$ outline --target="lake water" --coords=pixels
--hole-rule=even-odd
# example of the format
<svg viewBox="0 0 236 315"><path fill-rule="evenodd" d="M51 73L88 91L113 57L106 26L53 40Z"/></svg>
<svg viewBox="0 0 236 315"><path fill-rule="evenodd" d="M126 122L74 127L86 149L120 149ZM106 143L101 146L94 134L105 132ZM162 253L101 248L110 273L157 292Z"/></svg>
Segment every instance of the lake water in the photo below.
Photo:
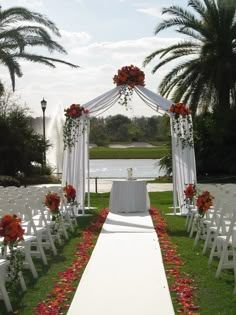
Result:
<svg viewBox="0 0 236 315"><path fill-rule="evenodd" d="M96 177L107 178L127 178L127 168L133 168L133 178L154 178L165 175L164 171L159 169L159 159L99 159L101 160L92 159L90 162L90 178Z"/></svg>

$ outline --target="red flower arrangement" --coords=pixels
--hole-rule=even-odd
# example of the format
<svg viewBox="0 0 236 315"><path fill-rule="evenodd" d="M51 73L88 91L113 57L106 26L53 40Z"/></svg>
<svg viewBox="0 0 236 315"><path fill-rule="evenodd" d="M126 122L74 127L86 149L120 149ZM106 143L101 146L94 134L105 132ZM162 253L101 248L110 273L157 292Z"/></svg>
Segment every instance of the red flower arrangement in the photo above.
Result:
<svg viewBox="0 0 236 315"><path fill-rule="evenodd" d="M180 103L175 103L177 104L172 104L169 110L172 113L178 116L180 116L178 115L184 116L188 115L192 113L190 109L189 111L189 108L184 105L186 104Z"/></svg>
<svg viewBox="0 0 236 315"><path fill-rule="evenodd" d="M209 193L208 191L204 191L201 195L199 195L197 199L196 206L197 206L199 215L203 217L204 215L213 204L212 200L214 199L214 196Z"/></svg>
<svg viewBox="0 0 236 315"><path fill-rule="evenodd" d="M113 77L113 79L114 83L118 86L123 85L127 85L131 88L133 88L137 85L145 86L144 80L145 76L144 72L139 69L138 67L131 65L129 66L125 66L118 70L118 74Z"/></svg>
<svg viewBox="0 0 236 315"><path fill-rule="evenodd" d="M66 117L77 118L79 118L82 114L84 112L86 114L90 113L88 112L90 111L86 109L83 107L79 105L81 104L72 104L70 107L64 110L65 114Z"/></svg>
<svg viewBox="0 0 236 315"><path fill-rule="evenodd" d="M139 85L143 86L145 85L144 80L145 76L144 72L139 69L138 67L131 65L129 66L125 66L118 70L118 74L113 76L113 82L118 86L120 86L120 99L119 103L126 106L127 108L128 102L131 98L133 94L133 89L134 87Z"/></svg>
<svg viewBox="0 0 236 315"><path fill-rule="evenodd" d="M15 215L5 214L0 220L0 237L3 237L3 243L2 241L1 252L3 256L6 249L5 247L7 246L10 252L7 254L7 258L9 261L7 272L7 290L11 291L16 289L18 284L20 280L20 273L22 270L24 258L24 252L17 250L18 242L23 240L24 230L21 225L21 219Z"/></svg>
<svg viewBox="0 0 236 315"><path fill-rule="evenodd" d="M191 184L193 183L189 184L184 192L187 199L188 199L192 202L193 199L197 192L195 184Z"/></svg>
<svg viewBox="0 0 236 315"><path fill-rule="evenodd" d="M23 240L24 230L21 226L21 219L14 214L15 215L6 214L1 218L0 225L0 237L2 237L4 238L3 243L5 245L12 243L19 242L17 241Z"/></svg>
<svg viewBox="0 0 236 315"><path fill-rule="evenodd" d="M63 190L65 193L65 197L69 203L74 202L76 196L76 192L75 188L71 185L66 185L63 189Z"/></svg>
<svg viewBox="0 0 236 315"><path fill-rule="evenodd" d="M68 147L70 149L74 146L78 136L79 132L79 127L81 122L79 118L81 117L83 113L87 115L89 112L89 110L84 108L84 107L79 104L72 104L70 107L64 110L66 119L65 123L63 127L63 132L64 148Z"/></svg>
<svg viewBox="0 0 236 315"><path fill-rule="evenodd" d="M193 129L192 122L190 117L191 111L185 104L181 103L175 103L177 104L172 104L169 110L169 112L173 114L172 124L173 130L176 134L179 141L181 138L182 148L183 148L187 146L193 146Z"/></svg>
<svg viewBox="0 0 236 315"><path fill-rule="evenodd" d="M58 193L51 193L49 192L45 197L45 206L47 206L50 210L51 212L52 210L53 215L56 215L60 213L59 210L60 203L61 199L61 197L56 194Z"/></svg>

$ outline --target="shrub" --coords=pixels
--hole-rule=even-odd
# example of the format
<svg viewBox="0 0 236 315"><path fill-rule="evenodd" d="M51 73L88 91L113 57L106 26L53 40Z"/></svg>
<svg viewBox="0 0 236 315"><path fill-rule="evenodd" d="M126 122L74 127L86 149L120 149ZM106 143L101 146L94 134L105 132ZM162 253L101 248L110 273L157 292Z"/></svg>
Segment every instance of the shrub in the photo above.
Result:
<svg viewBox="0 0 236 315"><path fill-rule="evenodd" d="M0 186L5 186L3 187L12 186L20 187L20 185L21 185L19 180L13 177L9 176L1 176L0 174Z"/></svg>

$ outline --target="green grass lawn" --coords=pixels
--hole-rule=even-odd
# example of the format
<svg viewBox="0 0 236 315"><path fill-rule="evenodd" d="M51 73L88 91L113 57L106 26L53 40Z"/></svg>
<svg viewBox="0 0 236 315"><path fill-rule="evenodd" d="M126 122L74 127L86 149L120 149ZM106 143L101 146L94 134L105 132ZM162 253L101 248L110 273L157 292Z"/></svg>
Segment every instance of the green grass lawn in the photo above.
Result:
<svg viewBox="0 0 236 315"><path fill-rule="evenodd" d="M209 253L205 256L201 255L203 244L201 240L195 250L193 247L194 240L189 238L185 226L185 218L180 216L164 215L173 211L168 207L172 206L172 192L155 192L150 193L151 205L161 209L165 220L168 222L168 232L172 242L178 246L178 253L185 264L180 269L190 274L195 283L198 288L195 293L198 299L196 304L202 307L198 313L202 315L231 315L236 314L236 297L232 294L234 286L234 279L233 272L224 270L223 271L220 279L214 279L218 261L215 259L212 265L208 266L208 261ZM19 288L17 294L12 294L11 298L13 302L14 310L18 310L18 315L34 315L33 309L40 302L46 299L48 294L52 290L55 283L52 279L57 279L58 272L66 270L74 259L74 252L77 244L81 239L81 233L86 226L95 218L101 209L108 206L109 200L109 193L97 194L91 193L91 204L99 209L92 212L94 214L90 217L80 218L77 230L65 244L60 248L57 256L51 256L48 252L49 266L45 267L38 261L36 265L39 275L39 280L33 280L29 272L24 271L25 279L27 283L28 290L23 294ZM5 307L2 301L0 303L0 315L6 315ZM61 314L66 314L66 310L65 312Z"/></svg>
<svg viewBox="0 0 236 315"><path fill-rule="evenodd" d="M93 159L159 159L166 155L168 151L168 149L167 145L160 145L156 147L146 148L141 147L121 148L97 147L93 148L90 149L90 158Z"/></svg>
<svg viewBox="0 0 236 315"><path fill-rule="evenodd" d="M186 217L165 215L167 213L173 212L169 208L172 204L172 192L161 192L159 193L150 193L151 199L151 204L162 210L165 219L168 223L168 232L171 238L171 241L178 246L178 252L182 260L185 264L182 268L182 270L190 274L194 280L197 287L196 294L199 299L196 304L200 306L200 315L236 315L236 297L232 294L234 286L234 278L232 270L223 270L220 279L216 279L215 275L218 264L218 260L216 258L211 265L208 265L209 251L206 256L202 256L203 241L199 241L198 246L194 249L193 245L194 240L188 237L185 226Z"/></svg>

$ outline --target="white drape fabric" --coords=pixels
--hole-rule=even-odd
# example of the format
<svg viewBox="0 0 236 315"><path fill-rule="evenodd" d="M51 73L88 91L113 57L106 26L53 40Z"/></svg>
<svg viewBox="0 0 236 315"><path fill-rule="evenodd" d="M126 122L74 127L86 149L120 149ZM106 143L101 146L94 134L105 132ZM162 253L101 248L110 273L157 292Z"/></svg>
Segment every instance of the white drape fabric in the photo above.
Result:
<svg viewBox="0 0 236 315"><path fill-rule="evenodd" d="M89 110L90 116L97 116L102 114L111 107L119 100L120 94L120 89L118 86L110 91L105 93L89 102L84 104L83 107Z"/></svg>
<svg viewBox="0 0 236 315"><path fill-rule="evenodd" d="M159 108L169 114L168 110L173 103L169 100L163 98L157 94L153 92L142 86L136 86L134 89L138 96L150 107L154 110L157 111Z"/></svg>
<svg viewBox="0 0 236 315"><path fill-rule="evenodd" d="M119 100L121 87L118 86L109 91L82 105L84 108L89 110L89 115L81 115L78 137L77 142L73 148L64 150L62 184L64 185L67 183L73 185L77 192L77 201L80 205L80 208L84 211L85 205L86 179L89 179L89 174L88 137L89 132L88 127L88 116L97 116L102 114L111 107ZM165 99L153 92L142 86L137 86L133 89L143 101L156 112L160 109L170 116L172 140L172 154L173 180L174 214L178 206L181 214L185 214L186 210L184 204L184 191L188 183L196 183L196 171L194 147L192 146L186 146L183 148L181 139L179 139L172 127L172 122L173 118L169 111L170 106L174 103L169 100ZM181 124L188 131L188 123L180 118Z"/></svg>
<svg viewBox="0 0 236 315"><path fill-rule="evenodd" d="M78 203L80 208L84 211L85 185L85 180L88 175L87 171L88 167L88 153L87 149L86 144L88 140L87 135L88 137L88 122L89 118L88 115L83 114L80 118L79 131L77 140L72 148L66 148L64 151L63 163L62 184L64 186L67 184L73 185L76 190L76 199Z"/></svg>
<svg viewBox="0 0 236 315"><path fill-rule="evenodd" d="M196 183L196 173L195 154L193 146L189 146L183 145L182 139L178 138L176 134L173 129L173 117L171 114L170 118L172 141L172 161L173 177L174 211L176 215L177 203L181 214L186 214L188 210L185 203L185 196L184 191L189 183ZM189 130L188 122L180 117L181 125L181 129L182 137L184 137L184 129L188 134ZM192 120L190 116L190 120L192 124Z"/></svg>

